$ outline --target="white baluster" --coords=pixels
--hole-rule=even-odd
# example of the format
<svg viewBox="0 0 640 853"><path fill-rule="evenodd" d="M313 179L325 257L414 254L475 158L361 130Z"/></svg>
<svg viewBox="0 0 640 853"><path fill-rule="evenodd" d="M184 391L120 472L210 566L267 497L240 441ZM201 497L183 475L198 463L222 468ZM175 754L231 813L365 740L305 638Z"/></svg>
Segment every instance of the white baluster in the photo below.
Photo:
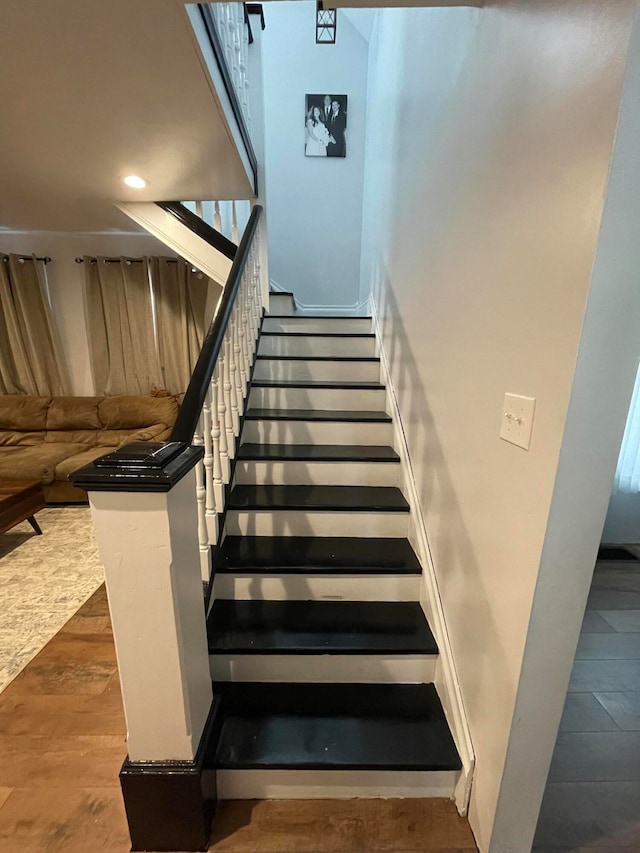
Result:
<svg viewBox="0 0 640 853"><path fill-rule="evenodd" d="M251 376L252 357L251 346L251 337L252 333L250 325L249 308L249 300L250 296L249 291L251 279L250 270L247 266L244 271L241 292L241 341L244 366L245 383L243 387L243 392L246 396L248 382Z"/></svg>
<svg viewBox="0 0 640 853"><path fill-rule="evenodd" d="M243 284L244 286L244 274L240 285L237 298L237 324L239 373L240 377L239 387L242 403L242 411L244 411L244 403L249 374L247 368L246 348L245 339L246 333L245 324Z"/></svg>
<svg viewBox="0 0 640 853"><path fill-rule="evenodd" d="M222 223L221 216L220 205L219 201L214 201L214 215L213 226L218 232L222 233Z"/></svg>
<svg viewBox="0 0 640 853"><path fill-rule="evenodd" d="M229 415L227 421L227 439L229 458L235 458L235 437L239 431L239 420L235 390L235 366L232 361L233 355L233 344L231 334L231 330L228 326L224 339L225 353L225 380L224 384L225 392L225 401Z"/></svg>
<svg viewBox="0 0 640 853"><path fill-rule="evenodd" d="M219 359L214 369L211 381L211 407L212 421L211 426L213 461L212 474L215 505L218 513L224 512L224 490L223 471L221 455L221 436L224 436L224 446L226 455L226 435L220 425L219 406L219 384L218 380L219 364Z"/></svg>
<svg viewBox="0 0 640 853"><path fill-rule="evenodd" d="M202 219L204 218L203 215L203 205L202 201L196 201L195 204L195 212L198 217Z"/></svg>
<svg viewBox="0 0 640 853"><path fill-rule="evenodd" d="M212 427L211 388L208 393L203 406L203 429L205 454L203 460L205 479L205 518L209 542L217 542L218 534L217 525L216 502L214 488L214 459Z"/></svg>
<svg viewBox="0 0 640 853"><path fill-rule="evenodd" d="M218 420L220 455L221 475L223 483L222 494L222 507L224 510L224 484L229 483L230 479L230 460L228 450L228 443L227 424L229 416L225 398L225 358L224 341L218 357L213 380L217 386L218 408Z"/></svg>
<svg viewBox="0 0 640 853"><path fill-rule="evenodd" d="M236 206L235 199L232 203L232 215L231 236L232 242L238 245L239 240Z"/></svg>
<svg viewBox="0 0 640 853"><path fill-rule="evenodd" d="M251 120L250 97L249 92L250 86L249 79L245 76L244 83L244 95L243 102L244 112L248 130L251 131Z"/></svg>
<svg viewBox="0 0 640 853"><path fill-rule="evenodd" d="M253 268L254 272L253 277L255 291L254 304L255 330L256 339L257 338L262 318L262 295L260 275L259 246L256 238L255 248L255 252Z"/></svg>
<svg viewBox="0 0 640 853"><path fill-rule="evenodd" d="M202 579L207 583L210 579L210 553L206 519L206 514L205 501L206 497L204 465L201 460L196 466L195 470L196 476L196 489L198 524L198 536ZM198 446L203 446L203 440L202 433L197 432L193 438L193 445Z"/></svg>
<svg viewBox="0 0 640 853"><path fill-rule="evenodd" d="M237 430L234 419L234 427L237 436L239 433L239 420L242 416L243 412L243 399L241 365L241 350L239 340L238 304L236 299L232 312L230 321L231 325L233 352L233 359L232 363L234 371L235 402L238 414L238 421Z"/></svg>

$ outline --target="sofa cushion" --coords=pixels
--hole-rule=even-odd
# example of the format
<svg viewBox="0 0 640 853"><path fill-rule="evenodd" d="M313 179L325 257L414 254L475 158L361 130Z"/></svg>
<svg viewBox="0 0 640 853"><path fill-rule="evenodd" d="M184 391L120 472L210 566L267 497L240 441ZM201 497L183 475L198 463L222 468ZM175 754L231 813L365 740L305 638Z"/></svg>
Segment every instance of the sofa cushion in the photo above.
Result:
<svg viewBox="0 0 640 853"><path fill-rule="evenodd" d="M120 447L128 443L135 441L164 441L169 439L172 429L164 424L155 424L155 425L131 432L118 446Z"/></svg>
<svg viewBox="0 0 640 853"><path fill-rule="evenodd" d="M0 447L0 480L6 479L21 480L34 480L47 484L53 482L56 465L64 459L80 452L86 448L82 444L60 443L56 444L44 442L36 446Z"/></svg>
<svg viewBox="0 0 640 853"><path fill-rule="evenodd" d="M18 395L0 395L0 429L7 430L24 431L45 430L47 411L51 401L51 397L42 397ZM155 418L149 422L154 423L159 419Z"/></svg>
<svg viewBox="0 0 640 853"><path fill-rule="evenodd" d="M101 430L96 432L96 446L104 447L109 449L118 447L131 440L131 436L135 435L139 430L133 428L129 429L121 429Z"/></svg>
<svg viewBox="0 0 640 853"><path fill-rule="evenodd" d="M75 430L57 430L47 431L44 439L46 443L78 443L93 447L97 445L97 438L100 430L84 429L77 429Z"/></svg>
<svg viewBox="0 0 640 853"><path fill-rule="evenodd" d="M23 432L21 431L0 429L0 446L24 446L40 444L44 441L46 435L45 431L29 431Z"/></svg>
<svg viewBox="0 0 640 853"><path fill-rule="evenodd" d="M55 480L62 481L68 480L69 476L76 471L89 463L111 451L111 448L99 447L87 448L59 462L55 469Z"/></svg>
<svg viewBox="0 0 640 853"><path fill-rule="evenodd" d="M46 430L93 430L100 429L102 425L97 409L102 398L98 397L53 397L47 413Z"/></svg>
<svg viewBox="0 0 640 853"><path fill-rule="evenodd" d="M174 424L179 410L174 397L115 396L103 398L99 404L99 415L104 429L139 429L150 425L162 423L169 426Z"/></svg>

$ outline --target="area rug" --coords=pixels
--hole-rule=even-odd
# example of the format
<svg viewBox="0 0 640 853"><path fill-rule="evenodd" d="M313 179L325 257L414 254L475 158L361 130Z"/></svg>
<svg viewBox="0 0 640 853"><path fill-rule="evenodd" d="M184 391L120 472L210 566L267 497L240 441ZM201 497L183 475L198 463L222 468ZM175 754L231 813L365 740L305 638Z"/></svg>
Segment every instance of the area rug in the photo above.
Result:
<svg viewBox="0 0 640 853"><path fill-rule="evenodd" d="M94 538L89 507L49 507L38 513L37 518L43 532L42 536L35 535L26 521L0 537L0 692L12 680L96 590L105 579Z"/></svg>

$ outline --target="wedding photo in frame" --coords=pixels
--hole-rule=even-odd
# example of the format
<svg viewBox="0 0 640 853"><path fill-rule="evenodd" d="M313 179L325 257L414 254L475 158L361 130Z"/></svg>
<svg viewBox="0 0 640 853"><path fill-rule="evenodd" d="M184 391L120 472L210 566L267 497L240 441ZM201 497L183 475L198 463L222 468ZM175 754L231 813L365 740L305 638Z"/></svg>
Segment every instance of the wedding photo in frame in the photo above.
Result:
<svg viewBox="0 0 640 853"><path fill-rule="evenodd" d="M347 103L347 95L323 94L307 94L305 100L305 156L312 157L346 157Z"/></svg>

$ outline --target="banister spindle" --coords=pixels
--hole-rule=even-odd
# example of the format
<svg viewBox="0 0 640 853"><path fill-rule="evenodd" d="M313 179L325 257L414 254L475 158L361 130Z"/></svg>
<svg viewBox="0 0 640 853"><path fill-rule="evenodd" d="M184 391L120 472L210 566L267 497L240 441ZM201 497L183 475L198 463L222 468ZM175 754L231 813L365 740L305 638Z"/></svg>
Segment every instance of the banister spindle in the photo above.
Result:
<svg viewBox="0 0 640 853"><path fill-rule="evenodd" d="M251 339L252 333L249 314L250 284L251 278L248 270L245 270L243 277L240 296L241 296L240 311L241 309L241 339L245 378L244 393L246 396L248 383L251 376L252 355L251 348Z"/></svg>
<svg viewBox="0 0 640 853"><path fill-rule="evenodd" d="M232 361L233 373L232 406L234 402L234 389L235 393L234 431L236 436L239 435L240 421L243 411L242 379L241 376L240 351L238 328L238 305L236 299L230 319L231 333L231 342L233 353ZM236 412L237 414L237 424L236 421Z"/></svg>
<svg viewBox="0 0 640 853"><path fill-rule="evenodd" d="M226 434L220 423L219 406L219 384L218 380L219 368L219 360L215 366L211 381L211 404L212 422L211 426L213 461L213 466L212 470L214 495L216 511L221 514L224 509L224 491L223 466L221 452L221 438L224 442L224 450L226 456Z"/></svg>
<svg viewBox="0 0 640 853"><path fill-rule="evenodd" d="M215 493L214 492L214 457L212 427L212 411L211 386L203 405L203 416L204 454L203 460L205 483L205 520L209 542L216 542L218 537Z"/></svg>
<svg viewBox="0 0 640 853"><path fill-rule="evenodd" d="M261 320L261 299L260 280L258 262L258 249L254 241L253 254L251 265L252 275L251 273L253 295L252 300L253 321L254 353L257 346L257 341Z"/></svg>
<svg viewBox="0 0 640 853"><path fill-rule="evenodd" d="M224 366L225 370L224 375L224 395L227 412L226 424L227 444L227 449L230 460L235 457L235 425L237 417L237 406L234 414L234 403L235 389L233 385L234 380L231 361L231 353L232 347L230 337L230 329L228 325L224 338Z"/></svg>
<svg viewBox="0 0 640 853"><path fill-rule="evenodd" d="M223 484L229 483L230 479L230 462L228 450L228 439L227 428L228 410L225 401L225 363L224 344L222 345L218 359L213 379L217 389L218 409L218 421L220 456L221 476ZM223 500L221 506L224 510L224 486L222 489L222 496Z"/></svg>
<svg viewBox="0 0 640 853"><path fill-rule="evenodd" d="M238 245L238 227L237 218L236 203L234 199L231 204L232 219L231 228L231 238L232 242Z"/></svg>
<svg viewBox="0 0 640 853"><path fill-rule="evenodd" d="M247 392L247 383L248 379L247 366L247 361L245 357L244 338L244 323L242 317L242 285L241 283L236 302L236 339L238 372L236 377L237 381L236 387L240 396L239 401L243 403L239 405L240 413L244 412L244 399Z"/></svg>
<svg viewBox="0 0 640 853"><path fill-rule="evenodd" d="M214 201L214 218L213 223L214 227L218 232L222 233L222 225L220 205L220 201Z"/></svg>
<svg viewBox="0 0 640 853"><path fill-rule="evenodd" d="M206 500L205 477L205 469L201 459L195 467L196 479L196 490L198 525L198 534L201 570L203 581L208 582L210 578L210 561L209 542L207 529L205 501ZM194 435L192 444L196 446L202 446L204 442L202 433L199 431Z"/></svg>

